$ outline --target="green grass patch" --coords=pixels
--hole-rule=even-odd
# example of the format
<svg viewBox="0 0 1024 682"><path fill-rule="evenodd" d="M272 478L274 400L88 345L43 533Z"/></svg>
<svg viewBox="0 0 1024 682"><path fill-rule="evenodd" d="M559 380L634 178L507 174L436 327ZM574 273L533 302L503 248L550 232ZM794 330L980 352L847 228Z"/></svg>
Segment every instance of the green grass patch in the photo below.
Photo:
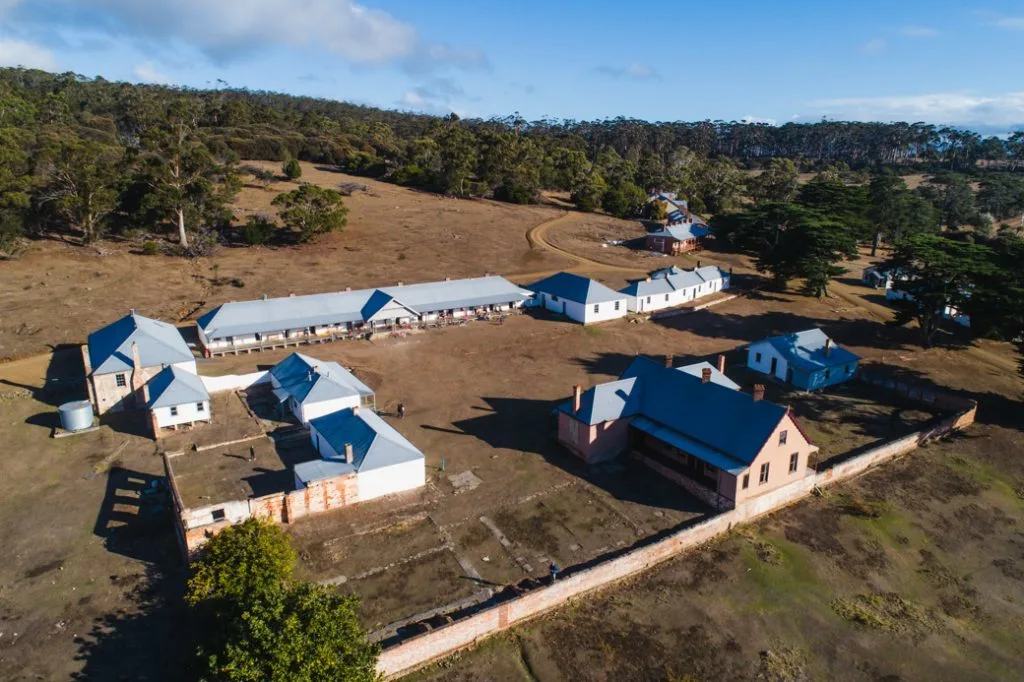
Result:
<svg viewBox="0 0 1024 682"><path fill-rule="evenodd" d="M957 455L952 457L947 460L950 467L966 475L983 487L1013 502L1019 506L1024 507L1024 480L1015 480L1008 477L990 465Z"/></svg>
<svg viewBox="0 0 1024 682"><path fill-rule="evenodd" d="M812 558L803 547L782 538L764 536L751 532L742 534L746 540L740 552L740 558L746 570L742 576L750 595L742 604L744 608L756 613L774 612L790 608L795 602L806 606L827 602L826 587L820 582L812 563Z"/></svg>
<svg viewBox="0 0 1024 682"><path fill-rule="evenodd" d="M834 612L846 621L871 629L894 633L920 633L936 629L937 623L933 616L920 606L907 600L895 593L860 594L849 598L837 598L832 600L831 605Z"/></svg>
<svg viewBox="0 0 1024 682"><path fill-rule="evenodd" d="M593 336L602 336L604 333L604 331L594 326L586 325L583 328L584 333Z"/></svg>

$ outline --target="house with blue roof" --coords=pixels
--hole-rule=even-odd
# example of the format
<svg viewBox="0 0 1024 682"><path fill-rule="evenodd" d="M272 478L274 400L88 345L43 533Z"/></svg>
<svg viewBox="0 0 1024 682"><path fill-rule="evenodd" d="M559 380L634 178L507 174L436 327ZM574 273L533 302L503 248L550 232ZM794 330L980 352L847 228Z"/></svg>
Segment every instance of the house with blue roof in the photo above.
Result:
<svg viewBox="0 0 1024 682"><path fill-rule="evenodd" d="M160 430L166 428L178 428L182 426L211 421L210 395L201 378L195 374L172 365L163 369L145 385L144 391L150 416L150 425L154 436L159 436Z"/></svg>
<svg viewBox="0 0 1024 682"><path fill-rule="evenodd" d="M747 366L751 369L806 391L818 390L850 380L856 375L859 360L858 356L834 343L821 329L815 328L804 331L772 337L751 344L748 348Z"/></svg>
<svg viewBox="0 0 1024 682"><path fill-rule="evenodd" d="M372 410L356 406L316 417L309 422L310 439L321 458L294 465L295 488L341 497L340 504L347 505L425 486L425 458L422 452ZM336 499L331 506L340 506Z"/></svg>
<svg viewBox="0 0 1024 682"><path fill-rule="evenodd" d="M301 424L306 425L314 418L343 409L362 406L375 407L375 392L337 362L322 361L302 353L294 352L269 370L273 394L279 403L287 408Z"/></svg>
<svg viewBox="0 0 1024 682"><path fill-rule="evenodd" d="M656 231L647 234L645 240L646 250L673 255L699 250L703 248L703 240L710 234L710 230L705 226L687 221L668 225Z"/></svg>
<svg viewBox="0 0 1024 682"><path fill-rule="evenodd" d="M645 279L632 282L620 292L627 296L627 309L631 312L645 313L684 305L697 299L729 288L731 275L717 266L706 266L688 270L674 266L655 271Z"/></svg>
<svg viewBox="0 0 1024 682"><path fill-rule="evenodd" d="M535 293L534 303L583 324L597 323L623 317L627 312L627 296L589 278L566 272L559 272L526 287Z"/></svg>
<svg viewBox="0 0 1024 682"><path fill-rule="evenodd" d="M175 325L142 316L131 310L128 314L114 322L90 334L82 350L88 392L97 414L146 407L147 402L143 394L144 385L165 368L173 366L196 375L195 357Z"/></svg>
<svg viewBox="0 0 1024 682"><path fill-rule="evenodd" d="M576 385L572 399L558 407L558 441L588 463L602 462L626 453L718 508L727 508L802 479L809 474L808 457L816 450L788 408L764 400L764 386L757 385L752 396L744 393L717 368L706 362L682 368L673 367L670 359L663 365L638 357L618 380L594 386L586 391ZM722 379L714 380L716 371L722 374Z"/></svg>

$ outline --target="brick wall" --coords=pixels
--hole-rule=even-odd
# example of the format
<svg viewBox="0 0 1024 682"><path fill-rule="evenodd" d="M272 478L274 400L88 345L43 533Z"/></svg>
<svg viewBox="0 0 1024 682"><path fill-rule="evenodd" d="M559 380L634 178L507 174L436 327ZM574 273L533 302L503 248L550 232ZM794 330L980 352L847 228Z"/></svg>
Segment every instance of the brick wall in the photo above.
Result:
<svg viewBox="0 0 1024 682"><path fill-rule="evenodd" d="M472 646L485 637L559 607L571 599L608 586L634 575L731 530L734 525L744 523L793 503L809 495L815 487L827 485L856 476L875 465L912 450L922 443L973 423L977 405L968 400L961 412L908 436L889 442L815 475L809 475L780 488L742 503L736 508L675 533L661 540L570 575L549 586L545 586L437 629L412 638L384 650L378 659L378 672L386 679L393 679L466 647Z"/></svg>

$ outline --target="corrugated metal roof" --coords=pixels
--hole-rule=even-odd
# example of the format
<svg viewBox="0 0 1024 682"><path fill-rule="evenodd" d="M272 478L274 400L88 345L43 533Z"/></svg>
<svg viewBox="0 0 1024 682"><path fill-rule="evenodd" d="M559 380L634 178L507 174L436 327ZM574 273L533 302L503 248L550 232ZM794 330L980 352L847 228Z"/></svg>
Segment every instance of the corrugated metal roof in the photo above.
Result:
<svg viewBox="0 0 1024 682"><path fill-rule="evenodd" d="M137 344L140 360L144 367L155 367L194 360L194 355L174 325L131 313L88 336L88 351L93 374L105 374L128 371L133 368L132 343Z"/></svg>
<svg viewBox="0 0 1024 682"><path fill-rule="evenodd" d="M529 286L532 291L548 293L570 301L586 304L609 302L624 299L624 295L594 280L572 273L560 272L539 281Z"/></svg>
<svg viewBox="0 0 1024 682"><path fill-rule="evenodd" d="M788 361L804 369L811 371L845 365L859 360L859 356L833 343L829 354L825 355L825 346L829 338L821 329L814 328L805 331L768 338L759 343L769 343Z"/></svg>
<svg viewBox="0 0 1024 682"><path fill-rule="evenodd" d="M631 422L632 426L648 433L658 439L691 454L716 467L735 475L741 474L748 466L733 459L727 455L687 437L672 429L663 426L643 416L639 416Z"/></svg>
<svg viewBox="0 0 1024 682"><path fill-rule="evenodd" d="M756 401L750 396L714 382L703 383L701 379L673 369L634 362L635 377L597 386L584 393L582 404L595 403L611 408L606 412L622 417L641 415L743 463L750 464L787 413L787 408L764 400ZM585 413L583 409L574 417L589 424L595 424L608 418L603 410ZM627 385L631 388L624 396L619 396L615 387ZM613 386L611 395L619 398L618 403L609 402L606 386ZM558 407L572 415L572 400Z"/></svg>
<svg viewBox="0 0 1024 682"><path fill-rule="evenodd" d="M424 458L424 454L392 427L371 410L363 408L356 413L351 409L340 410L311 420L311 424L321 436L339 455L345 452L345 444L351 444L353 451L353 464L355 471L367 471ZM315 480L304 477L316 472L306 470L304 463L295 466L296 473L302 481ZM341 457L324 458L324 462L339 462Z"/></svg>
<svg viewBox="0 0 1024 682"><path fill-rule="evenodd" d="M572 401L563 405L559 408L578 419L588 424L595 424L628 416L635 415L640 406L639 395L636 378L627 378L621 380L600 384L582 393L581 398L581 406L579 412L574 414L572 410Z"/></svg>
<svg viewBox="0 0 1024 682"><path fill-rule="evenodd" d="M155 408L182 405L190 403L196 403L209 400L210 396L200 377L185 370L172 366L168 366L154 376L147 384L149 395L149 408Z"/></svg>
<svg viewBox="0 0 1024 682"><path fill-rule="evenodd" d="M331 478L356 471L354 466L336 459L317 459L296 464L293 469L297 478L304 483Z"/></svg>
<svg viewBox="0 0 1024 682"><path fill-rule="evenodd" d="M711 381L725 387L739 391L741 387L730 379L709 362L702 361L695 363L677 367L675 371L681 371L697 378L702 379L704 369L711 369ZM665 368L664 364L643 356L637 356L619 378L622 379L640 377L659 372Z"/></svg>
<svg viewBox="0 0 1024 682"><path fill-rule="evenodd" d="M373 298L392 297L420 315L459 308L469 308L523 301L533 295L500 276L443 281L347 292L335 292L227 303L221 305L199 317L197 323L209 339L219 338L334 324L366 321L362 311Z"/></svg>
<svg viewBox="0 0 1024 682"><path fill-rule="evenodd" d="M642 280L631 282L628 286L621 290L626 295L638 297L668 293L697 286L716 279L724 279L728 276L726 272L715 266L706 266L692 270L685 270L672 265L672 267L655 271L651 275L651 281Z"/></svg>
<svg viewBox="0 0 1024 682"><path fill-rule="evenodd" d="M679 241L707 236L711 232L707 228L694 224L680 224L678 225L669 225L651 234L650 236L665 237L673 238Z"/></svg>
<svg viewBox="0 0 1024 682"><path fill-rule="evenodd" d="M301 403L312 403L357 395L364 396L373 396L373 391L350 372L335 362L322 361L298 352L293 353L269 370L272 376L276 379L282 390Z"/></svg>

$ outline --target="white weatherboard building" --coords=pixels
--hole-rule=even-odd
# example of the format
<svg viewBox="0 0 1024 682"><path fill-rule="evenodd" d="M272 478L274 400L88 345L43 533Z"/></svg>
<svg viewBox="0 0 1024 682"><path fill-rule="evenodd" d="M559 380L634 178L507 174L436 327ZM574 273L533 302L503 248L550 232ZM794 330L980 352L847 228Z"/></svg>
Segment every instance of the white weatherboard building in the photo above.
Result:
<svg viewBox="0 0 1024 682"><path fill-rule="evenodd" d="M461 319L484 313L508 312L520 306L533 295L498 275L477 278L443 281L391 287L225 303L202 315L197 321L199 339L207 354L329 340L351 334L432 322L441 319Z"/></svg>
<svg viewBox="0 0 1024 682"><path fill-rule="evenodd" d="M650 277L630 284L620 292L627 296L627 306L629 311L643 313L679 306L730 287L730 274L716 266L707 266L688 271L674 266L653 272Z"/></svg>
<svg viewBox="0 0 1024 682"><path fill-rule="evenodd" d="M151 425L156 436L158 429L211 421L210 396L201 378L197 375L175 366L168 366L151 379L144 389L148 397L147 402L151 418Z"/></svg>
<svg viewBox="0 0 1024 682"><path fill-rule="evenodd" d="M296 489L301 490L326 481L354 481L354 485L341 486L345 491L346 503L359 502L425 486L425 456L413 444L371 410L355 407L338 411L313 419L309 425L311 441L322 459L297 464L294 469Z"/></svg>
<svg viewBox="0 0 1024 682"><path fill-rule="evenodd" d="M280 403L284 404L303 425L308 425L315 418L344 409L363 406L370 407L374 406L374 392L350 372L337 363L321 361L300 353L293 353L270 370L273 394Z"/></svg>
<svg viewBox="0 0 1024 682"><path fill-rule="evenodd" d="M575 321L585 324L595 323L623 317L627 312L627 296L591 279L570 273L561 272L532 284L528 288L535 293L535 303L551 311L562 314Z"/></svg>

